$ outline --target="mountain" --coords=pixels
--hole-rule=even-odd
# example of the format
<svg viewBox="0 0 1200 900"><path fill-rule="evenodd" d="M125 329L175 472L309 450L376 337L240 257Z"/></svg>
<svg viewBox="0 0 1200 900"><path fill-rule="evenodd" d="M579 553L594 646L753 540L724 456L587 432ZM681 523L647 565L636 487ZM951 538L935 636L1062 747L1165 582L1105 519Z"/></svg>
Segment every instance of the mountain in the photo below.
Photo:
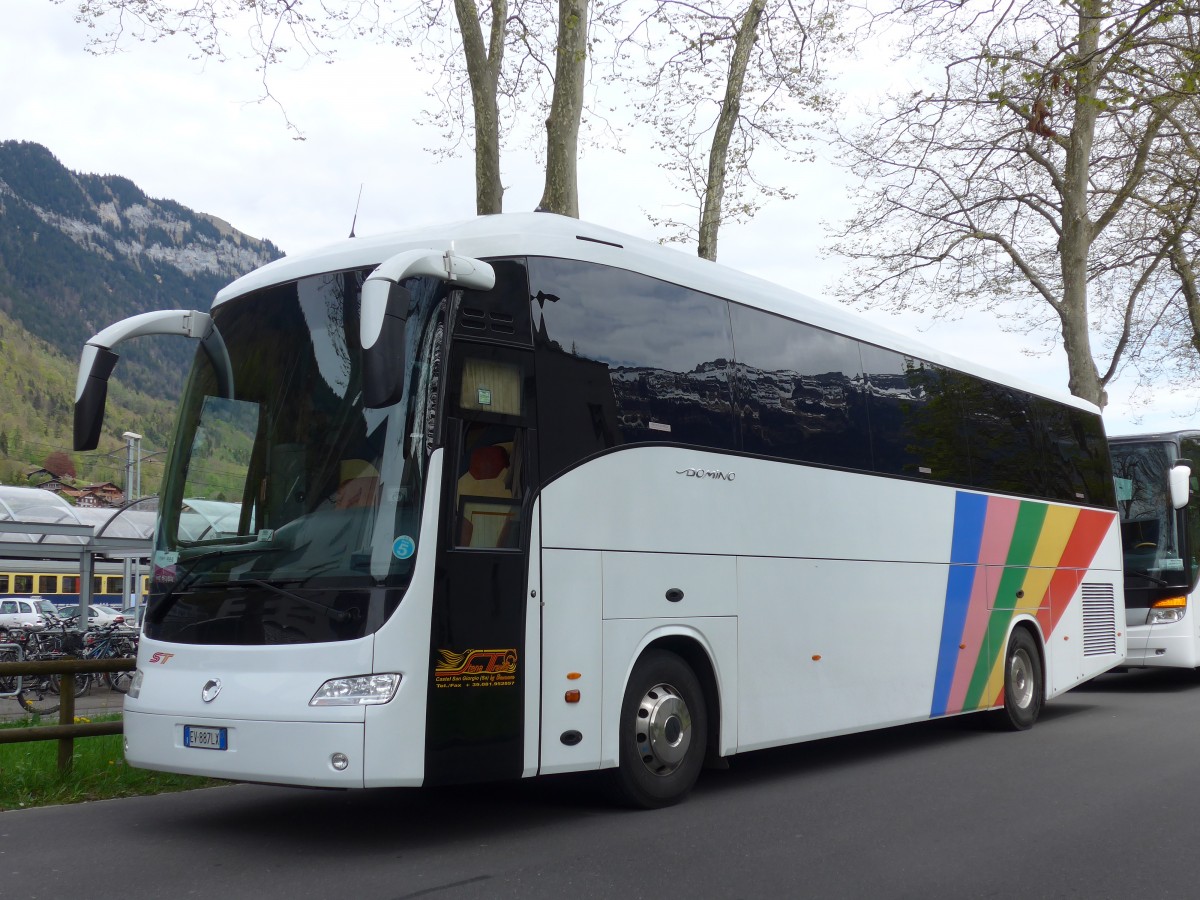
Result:
<svg viewBox="0 0 1200 900"><path fill-rule="evenodd" d="M34 142L0 141L0 346L0 457L40 465L39 453L53 445L69 451L75 368L83 342L110 323L141 312L167 308L208 309L216 292L235 278L284 254L271 243L246 236L216 217L191 210L172 200L151 198L126 177L70 172L48 149ZM183 338L150 338L122 344L100 450L106 452L124 444L119 435L128 429L144 434L147 446L165 447L167 424L196 344ZM12 428L28 437L13 442ZM0 478L11 480L10 473L0 468Z"/></svg>

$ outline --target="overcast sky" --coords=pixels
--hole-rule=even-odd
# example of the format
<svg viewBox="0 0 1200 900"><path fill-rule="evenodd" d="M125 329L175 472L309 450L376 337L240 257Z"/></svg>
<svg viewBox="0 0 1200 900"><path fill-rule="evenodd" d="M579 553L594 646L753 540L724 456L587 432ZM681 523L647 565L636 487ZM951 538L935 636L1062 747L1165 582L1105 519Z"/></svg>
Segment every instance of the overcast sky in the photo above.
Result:
<svg viewBox="0 0 1200 900"><path fill-rule="evenodd" d="M72 4L54 5L48 0L4 0L4 27L0 31L0 138L42 143L70 170L127 176L146 192L222 218L249 235L270 240L290 255L347 237L362 185L356 230L361 237L474 215L473 167L469 157L445 160L429 152L439 136L419 121L428 83L405 58L405 51L362 42L342 48L334 65L317 62L272 72L272 88L306 139L295 140L276 105L254 102L261 92L252 63L192 61L193 48L186 39L129 44L119 55L96 57L84 51L88 31L72 22ZM841 269L840 261L822 259L823 223L844 208L844 176L830 164L791 165L787 174L796 199L770 203L750 224L725 226L720 238L720 262L815 296L827 296ZM579 162L581 218L647 238L657 238L646 217L679 203L650 154L629 138L622 153L587 149ZM1061 351L1028 356L1046 346L1046 336L1003 333L982 314L953 324L875 312L863 313L896 330L918 334L922 341L1064 392L1067 366ZM1105 420L1110 434L1184 427L1199 421L1197 394L1161 391L1145 405L1130 404L1131 374L1110 386ZM543 184L533 151L515 148L503 158L506 211L531 210L540 198ZM875 74L868 82L882 89L887 79Z"/></svg>

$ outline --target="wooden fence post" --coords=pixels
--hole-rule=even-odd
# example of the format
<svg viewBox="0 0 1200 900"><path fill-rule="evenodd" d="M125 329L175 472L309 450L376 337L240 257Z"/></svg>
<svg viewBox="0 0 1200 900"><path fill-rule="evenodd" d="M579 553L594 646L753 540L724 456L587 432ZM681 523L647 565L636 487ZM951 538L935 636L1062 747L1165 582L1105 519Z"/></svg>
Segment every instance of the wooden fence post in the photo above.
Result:
<svg viewBox="0 0 1200 900"><path fill-rule="evenodd" d="M59 723L63 725L74 725L75 711L75 697L76 677L74 672L68 672L61 676L59 684L60 692L60 700ZM70 773L73 766L73 752L74 738L70 736L63 736L58 741L58 769L60 776L64 777Z"/></svg>

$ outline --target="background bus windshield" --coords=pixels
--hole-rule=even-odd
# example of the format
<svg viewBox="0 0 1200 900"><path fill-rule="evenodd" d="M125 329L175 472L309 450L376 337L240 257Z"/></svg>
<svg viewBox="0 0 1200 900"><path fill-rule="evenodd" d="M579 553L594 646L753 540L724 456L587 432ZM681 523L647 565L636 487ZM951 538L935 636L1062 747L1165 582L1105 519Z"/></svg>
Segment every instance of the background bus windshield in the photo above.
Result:
<svg viewBox="0 0 1200 900"><path fill-rule="evenodd" d="M1176 459L1174 444L1159 441L1143 443L1114 443L1111 449L1121 528L1126 575L1140 578L1160 587L1186 585L1189 579L1179 532L1179 518L1170 501L1168 474Z"/></svg>

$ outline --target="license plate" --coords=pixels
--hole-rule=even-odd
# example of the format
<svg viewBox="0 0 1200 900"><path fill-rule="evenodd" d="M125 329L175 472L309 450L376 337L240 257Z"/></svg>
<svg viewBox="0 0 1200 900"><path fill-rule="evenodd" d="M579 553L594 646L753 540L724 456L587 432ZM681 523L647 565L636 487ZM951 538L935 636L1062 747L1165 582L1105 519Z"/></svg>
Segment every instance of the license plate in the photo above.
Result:
<svg viewBox="0 0 1200 900"><path fill-rule="evenodd" d="M228 746L227 727L209 727L184 725L184 746L190 748L221 750L226 750Z"/></svg>

